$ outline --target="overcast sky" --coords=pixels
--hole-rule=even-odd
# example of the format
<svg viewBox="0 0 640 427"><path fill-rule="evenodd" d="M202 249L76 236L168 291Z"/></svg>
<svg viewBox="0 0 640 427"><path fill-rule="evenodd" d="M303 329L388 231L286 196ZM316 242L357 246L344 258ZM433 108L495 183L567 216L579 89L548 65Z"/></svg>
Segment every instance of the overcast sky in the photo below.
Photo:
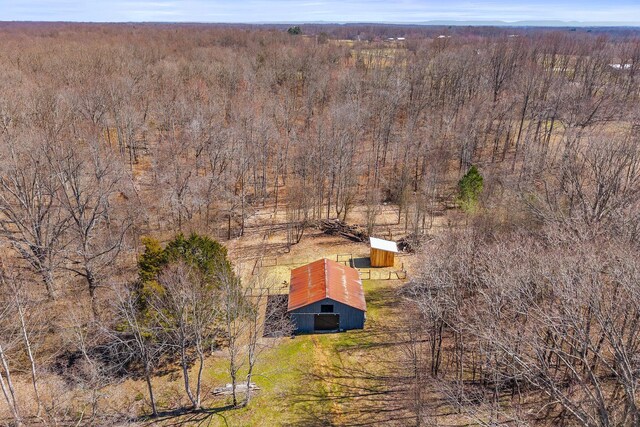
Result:
<svg viewBox="0 0 640 427"><path fill-rule="evenodd" d="M145 21L176 22L307 22L318 21L341 22L421 22L434 20L461 21L496 20L507 21L530 21L553 20L603 23L614 22L621 24L640 25L640 0L496 0L490 1L456 0L138 0L0 0L0 21L26 20L33 21L72 21L115 22Z"/></svg>

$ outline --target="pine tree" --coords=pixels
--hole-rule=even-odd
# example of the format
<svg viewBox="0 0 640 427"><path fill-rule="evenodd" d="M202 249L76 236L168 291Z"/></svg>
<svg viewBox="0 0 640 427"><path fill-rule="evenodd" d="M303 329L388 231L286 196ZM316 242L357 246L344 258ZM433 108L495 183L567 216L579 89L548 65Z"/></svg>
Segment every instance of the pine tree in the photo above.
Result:
<svg viewBox="0 0 640 427"><path fill-rule="evenodd" d="M483 178L474 164L472 165L466 174L462 177L458 183L458 189L459 193L458 198L458 202L462 210L466 212L472 212L476 210L480 193L482 192L483 186Z"/></svg>
<svg viewBox="0 0 640 427"><path fill-rule="evenodd" d="M187 239L183 234L179 234L163 248L160 242L153 238L143 238L145 250L138 260L139 278L137 289L139 308L142 312L146 311L148 301L152 294L162 294L164 290L158 280L158 276L169 264L181 262L193 267L203 279L203 286L216 287L220 277L225 275L233 276L231 264L228 259L226 248L218 242L208 237L193 233Z"/></svg>

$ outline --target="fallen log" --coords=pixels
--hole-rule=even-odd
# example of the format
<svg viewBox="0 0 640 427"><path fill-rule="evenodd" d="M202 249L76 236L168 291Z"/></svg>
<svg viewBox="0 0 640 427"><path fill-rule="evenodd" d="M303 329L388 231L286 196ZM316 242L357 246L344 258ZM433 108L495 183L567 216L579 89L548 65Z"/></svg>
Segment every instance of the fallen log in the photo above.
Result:
<svg viewBox="0 0 640 427"><path fill-rule="evenodd" d="M357 225L350 225L338 219L324 219L319 221L317 225L325 234L334 235L339 235L355 242L364 242L368 241L369 236L364 228Z"/></svg>

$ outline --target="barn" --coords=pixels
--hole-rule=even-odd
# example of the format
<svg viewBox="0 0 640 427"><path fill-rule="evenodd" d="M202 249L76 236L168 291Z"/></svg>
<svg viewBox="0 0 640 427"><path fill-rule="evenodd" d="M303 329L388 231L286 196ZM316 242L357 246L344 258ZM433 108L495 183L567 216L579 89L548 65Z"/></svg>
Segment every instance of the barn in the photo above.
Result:
<svg viewBox="0 0 640 427"><path fill-rule="evenodd" d="M321 259L291 271L291 278L288 305L288 310L295 328L296 332L318 332L337 331L364 328L366 305L362 283L359 273L356 269L348 267L340 263L326 259Z"/></svg>
<svg viewBox="0 0 640 427"><path fill-rule="evenodd" d="M395 255L398 251L397 245L394 241L390 241L372 237L370 237L370 262L372 267L394 267Z"/></svg>

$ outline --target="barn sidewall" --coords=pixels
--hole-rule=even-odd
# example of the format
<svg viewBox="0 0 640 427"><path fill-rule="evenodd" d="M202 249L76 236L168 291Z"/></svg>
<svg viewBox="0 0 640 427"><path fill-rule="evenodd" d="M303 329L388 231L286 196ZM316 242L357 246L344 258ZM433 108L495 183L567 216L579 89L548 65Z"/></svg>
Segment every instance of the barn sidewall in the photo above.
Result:
<svg viewBox="0 0 640 427"><path fill-rule="evenodd" d="M334 309L333 313L340 314L339 325L341 330L358 329L363 329L365 320L365 312L359 309L347 305L329 298L325 299L291 311L290 314L297 332L314 332L314 314L321 314L321 305L326 304L334 304Z"/></svg>

